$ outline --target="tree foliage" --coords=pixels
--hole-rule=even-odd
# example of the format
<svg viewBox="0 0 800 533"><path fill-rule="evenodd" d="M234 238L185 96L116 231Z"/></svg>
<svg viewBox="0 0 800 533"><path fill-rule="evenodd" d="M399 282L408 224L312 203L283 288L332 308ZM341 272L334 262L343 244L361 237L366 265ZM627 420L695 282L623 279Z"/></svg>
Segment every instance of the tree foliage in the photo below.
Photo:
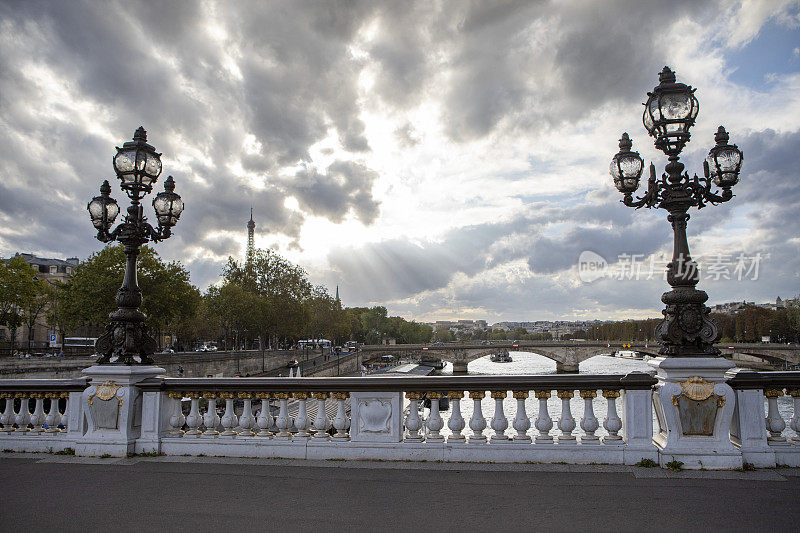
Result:
<svg viewBox="0 0 800 533"><path fill-rule="evenodd" d="M20 256L15 256L5 261L0 261L0 325L5 326L12 331L12 339L15 335L16 329L26 322L34 312L38 315L42 309L39 305L43 294L46 290L46 283L38 279L36 270L32 267Z"/></svg>
<svg viewBox="0 0 800 533"><path fill-rule="evenodd" d="M720 326L722 342L761 342L762 338L767 337L773 342L798 342L800 338L800 307L790 307L776 310L749 305L735 314L712 313L711 318ZM586 338L612 341L652 340L655 328L661 319L632 320L600 324L589 329L586 333Z"/></svg>
<svg viewBox="0 0 800 533"><path fill-rule="evenodd" d="M109 245L79 264L70 280L58 290L59 322L66 332L85 325L104 325L108 320L108 315L116 309L115 295L122 283L125 267L125 256L121 245ZM147 325L157 333L169 332L176 335L192 329L191 321L195 318L200 302L200 291L191 284L188 271L178 262L163 262L152 248L143 246L138 258L138 283L143 295L142 311L148 316Z"/></svg>
<svg viewBox="0 0 800 533"><path fill-rule="evenodd" d="M342 308L341 302L330 295L325 287L312 285L305 271L271 250L256 250L247 260L240 263L230 257L223 271L221 284L210 287L204 296L201 315L216 327L218 341L225 347L236 345L253 345L256 338L271 346L288 346L303 338L326 338L339 345L349 340L372 343L379 343L391 337L398 342L428 342L432 335L431 328L414 322L408 322L400 317L388 317L386 307L360 308Z"/></svg>

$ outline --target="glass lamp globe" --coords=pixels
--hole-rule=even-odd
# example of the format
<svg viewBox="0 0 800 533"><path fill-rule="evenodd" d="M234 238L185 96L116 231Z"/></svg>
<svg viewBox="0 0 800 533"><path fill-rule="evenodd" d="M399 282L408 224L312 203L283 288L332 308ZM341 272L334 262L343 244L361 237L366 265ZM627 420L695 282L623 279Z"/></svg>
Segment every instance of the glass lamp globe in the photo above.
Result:
<svg viewBox="0 0 800 533"><path fill-rule="evenodd" d="M627 133L624 132L619 142L620 151L612 159L610 166L610 172L614 181L615 187L624 194L629 194L635 191L639 185L639 181L643 168L643 161L637 152L631 151L632 146L632 142Z"/></svg>
<svg viewBox="0 0 800 533"><path fill-rule="evenodd" d="M102 231L106 231L113 223L119 212L119 207L116 201L110 197L110 187L109 183L106 179L100 187L101 195L93 198L87 205L91 220L95 228Z"/></svg>
<svg viewBox="0 0 800 533"><path fill-rule="evenodd" d="M675 72L665 66L659 76L660 83L648 96L643 115L643 123L649 134L656 139L655 146L669 155L680 153L690 137L689 129L693 126L699 110L699 103L691 86L676 82Z"/></svg>
<svg viewBox="0 0 800 533"><path fill-rule="evenodd" d="M743 159L743 155L736 145L728 145L729 136L724 127L720 126L715 136L716 145L710 151L705 161L705 165L707 169L707 174L716 186L724 188L729 188L735 185L739 180L739 175Z"/></svg>
<svg viewBox="0 0 800 533"><path fill-rule="evenodd" d="M161 173L162 167L160 158L161 154L156 152L153 146L147 144L146 131L140 126L135 133L132 142L126 142L122 148L117 147L117 153L114 157L113 163L116 174L121 181L121 187L130 195L138 196L142 193L151 192L153 184Z"/></svg>
<svg viewBox="0 0 800 533"><path fill-rule="evenodd" d="M184 208L184 204L180 196L174 192L174 180L170 175L164 183L165 190L159 193L153 201L153 206L160 226L171 227L176 224Z"/></svg>

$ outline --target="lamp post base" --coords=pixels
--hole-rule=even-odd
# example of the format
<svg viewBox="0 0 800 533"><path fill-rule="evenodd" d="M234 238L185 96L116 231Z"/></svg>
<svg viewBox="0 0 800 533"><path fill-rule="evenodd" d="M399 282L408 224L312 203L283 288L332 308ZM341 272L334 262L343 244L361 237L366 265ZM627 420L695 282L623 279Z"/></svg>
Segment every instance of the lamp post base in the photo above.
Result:
<svg viewBox="0 0 800 533"><path fill-rule="evenodd" d="M704 305L708 298L706 293L691 286L676 286L670 291L663 294L661 300L667 305L663 312L664 318L656 327L655 336L661 343L662 347L659 353L663 356L671 357L713 358L719 356L720 352L714 345L720 335L719 328L715 322L709 317L710 309Z"/></svg>
<svg viewBox="0 0 800 533"><path fill-rule="evenodd" d="M741 451L731 442L730 433L735 405L734 391L725 382L725 372L736 366L731 362L719 357L667 357L653 362L659 381L653 398L659 430L653 441L659 450L659 463L663 467L672 461L682 462L685 469L730 469L743 467Z"/></svg>
<svg viewBox="0 0 800 533"><path fill-rule="evenodd" d="M123 456L134 451L136 439L142 434L142 392L137 384L146 379L165 374L165 369L154 366L138 366L97 365L83 370L83 374L90 378L89 387L83 391L80 399L86 416L86 432L76 443L76 455L102 455Z"/></svg>
<svg viewBox="0 0 800 533"><path fill-rule="evenodd" d="M106 328L105 332L99 337L95 344L95 348L101 356L97 361L98 365L112 364L127 365L151 365L155 363L150 356L157 350L157 344L154 338L149 335L148 329L144 322L146 316L138 310L121 309L111 314L111 321Z"/></svg>

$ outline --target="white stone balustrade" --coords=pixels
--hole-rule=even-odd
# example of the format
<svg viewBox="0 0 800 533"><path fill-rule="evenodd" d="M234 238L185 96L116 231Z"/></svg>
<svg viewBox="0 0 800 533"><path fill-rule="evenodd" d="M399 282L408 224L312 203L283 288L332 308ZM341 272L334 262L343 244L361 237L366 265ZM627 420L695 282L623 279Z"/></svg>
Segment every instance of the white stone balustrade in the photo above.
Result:
<svg viewBox="0 0 800 533"><path fill-rule="evenodd" d="M561 433L557 438L559 444L572 444L576 442L576 438L572 433L576 426L575 420L571 412L571 406L570 401L574 396L574 391L570 390L558 390L557 395L561 400L561 415L558 422L558 426Z"/></svg>
<svg viewBox="0 0 800 533"><path fill-rule="evenodd" d="M0 388L21 382L26 388L41 382L46 389L17 391L0 389L0 401L3 405L0 411L0 448L6 450L40 452L55 452L73 447L75 434L69 434L68 425L71 414L78 419L71 411L70 393L53 390L60 382L66 388L74 390L77 395L86 385L85 380L0 380ZM61 412L61 403L65 408Z"/></svg>
<svg viewBox="0 0 800 533"><path fill-rule="evenodd" d="M622 437L617 434L622 428L622 422L617 412L616 401L620 396L620 392L616 390L603 390L602 396L607 399L608 403L607 410L607 415L602 425L609 434L602 439L604 443L622 440Z"/></svg>
<svg viewBox="0 0 800 533"><path fill-rule="evenodd" d="M331 423L326 411L326 401L329 395L327 392L316 392L311 394L317 402L317 413L313 422L314 433L312 437L315 441L325 441L329 440L329 436L327 432L331 427Z"/></svg>
<svg viewBox="0 0 800 533"><path fill-rule="evenodd" d="M486 437L483 433L486 427L486 421L483 415L481 402L485 396L485 391L469 391L469 396L474 401L473 414L470 420L470 429L474 432L469 438L469 442L474 443L481 444L486 442Z"/></svg>
<svg viewBox="0 0 800 533"><path fill-rule="evenodd" d="M246 437L255 435L254 431L253 431L256 426L256 420L252 412L252 394L249 392L240 392L238 395L239 399L243 402L243 410L238 422L238 435L242 437Z"/></svg>
<svg viewBox="0 0 800 533"><path fill-rule="evenodd" d="M448 442L464 443L466 437L461 433L465 427L465 421L461 413L461 401L464 395L464 393L460 391L449 391L446 397L450 400L451 408L451 415L448 421L448 427L451 432Z"/></svg>
<svg viewBox="0 0 800 533"><path fill-rule="evenodd" d="M235 413L234 398L234 394L230 392L224 392L219 395L225 400L225 409L221 420L221 424L224 429L220 434L223 437L235 438L238 434L235 428L239 425L239 420Z"/></svg>
<svg viewBox="0 0 800 533"><path fill-rule="evenodd" d="M787 394L793 398L793 414L790 420L790 428L796 433L790 439L795 442L800 442L800 388L787 389Z"/></svg>
<svg viewBox="0 0 800 533"><path fill-rule="evenodd" d="M206 411L202 418L205 429L202 436L211 437L215 437L219 435L219 431L216 429L220 423L220 418L216 410L216 393L203 393L203 398L207 400L207 406Z"/></svg>
<svg viewBox="0 0 800 533"><path fill-rule="evenodd" d="M268 437L274 436L270 430L274 421L270 411L269 400L269 393L256 393L256 398L261 399L261 408L257 420L257 424L260 430L256 436L270 438Z"/></svg>
<svg viewBox="0 0 800 533"><path fill-rule="evenodd" d="M584 399L584 415L580 422L581 429L585 432L581 439L582 444L592 444L598 442L598 437L594 434L599 427L598 421L594 414L593 400L597 395L595 390L581 390L580 393L581 398Z"/></svg>
<svg viewBox="0 0 800 533"><path fill-rule="evenodd" d="M513 391L513 397L516 399L517 403L516 411L513 424L513 427L518 433L512 438L516 441L522 441L527 442L531 441L531 437L527 433L531 426L530 418L527 415L525 401L529 396L529 392L522 390Z"/></svg>
<svg viewBox="0 0 800 533"><path fill-rule="evenodd" d="M624 376L479 376L428 378L244 378L192 379L156 378L131 387L125 398L140 412L130 418L141 423L129 432L135 442L127 448L176 455L309 458L545 462L633 464L643 459L659 460L658 450L653 443L653 379L645 374ZM117 415L116 421L104 410L124 405L113 382L94 385L92 406L81 393L87 382L71 383L69 392L57 391L57 380L47 380L48 388L36 388L28 379L15 390L11 380L0 380L0 448L24 451L44 451L78 447L86 438L86 418L93 416L100 427L112 427L124 419ZM800 373L752 373L731 379L737 410L731 429L731 442L741 450L743 460L760 466L800 464L800 385ZM449 399L449 408L439 407L443 397ZM430 407L422 407L422 399L430 400Z"/></svg>
<svg viewBox="0 0 800 533"><path fill-rule="evenodd" d="M490 437L490 442L494 443L505 442L509 440L505 432L508 427L508 420L505 415L503 401L507 395L506 391L498 391L496 390L491 392L491 396L495 401L495 407L494 414L491 421L491 426L495 434Z"/></svg>
<svg viewBox="0 0 800 533"><path fill-rule="evenodd" d="M307 414L307 400L310 394L306 392L298 392L294 394L294 398L298 400L299 407L298 408L298 413L294 420L294 425L298 432L293 436L296 438L308 439L311 435L308 431L308 429L311 425L311 421Z"/></svg>

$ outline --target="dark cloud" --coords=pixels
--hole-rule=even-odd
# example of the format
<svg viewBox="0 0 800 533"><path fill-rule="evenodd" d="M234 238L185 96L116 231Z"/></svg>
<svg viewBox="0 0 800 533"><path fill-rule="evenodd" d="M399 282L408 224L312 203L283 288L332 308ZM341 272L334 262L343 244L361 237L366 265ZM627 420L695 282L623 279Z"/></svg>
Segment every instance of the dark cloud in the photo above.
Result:
<svg viewBox="0 0 800 533"><path fill-rule="evenodd" d="M544 1L344 2L206 2L189 7L184 3L31 1L0 3L0 252L28 251L59 256L85 256L98 248L84 208L103 179L112 178L111 156L140 123L148 129L151 141L164 155L164 177L171 173L188 207L172 238L158 247L164 257L184 259L196 283L205 286L218 276L224 256L241 254L240 242L229 237L243 231L248 207L254 206L259 232L298 250L305 216L323 217L337 224L351 217L368 226L379 219L381 204L372 192L383 177L366 163L373 154L364 117L374 111L391 121L389 135L411 153L440 131L451 146L476 140L498 143L521 133L535 138L562 126L572 128L610 104L635 110L663 65L673 59L674 50L662 43L668 23L690 18L701 26L712 26L721 10L715 2L577 2L566 5ZM533 310L644 309L637 293L606 280L576 289L565 277L583 250L592 250L612 261L621 253L649 254L669 246L671 237L663 213L635 212L620 205L601 164L596 164L603 181L584 195L517 196L525 205L499 220L438 232L423 240L396 237L330 252L326 281L340 284L353 303L393 301L398 310L478 308L525 315ZM761 289L786 295L799 286L800 264L797 235L800 200L794 157L800 150L798 132L752 131L736 140L745 153L743 177L730 204L693 213L688 232L702 254L711 246L708 230L720 224L751 224L759 244L743 243L742 251L769 254L764 280L751 284L712 283L715 294L738 299ZM558 164L531 156L530 167L507 180L543 180ZM432 102L441 129L426 130L412 118L422 102ZM579 170L597 163L575 145L572 165ZM498 274L511 264L527 272L512 279ZM686 157L687 167L699 168L698 154ZM451 209L480 207L483 197ZM658 292L663 284L654 281L640 289ZM423 180L405 168L403 181ZM615 132L609 134L609 155L615 151ZM296 198L300 211L287 206L289 196ZM312 154L325 153L325 162L313 161ZM117 183L113 195L123 201Z"/></svg>
<svg viewBox="0 0 800 533"><path fill-rule="evenodd" d="M276 177L279 167L309 160L308 148L335 131L345 150L358 154L369 150L358 108L357 81L361 66L351 55L347 47L373 8L350 2L327 9L299 2L288 9L256 3L231 6L209 3L189 9L179 4L153 6L146 2L106 3L90 2L27 2L0 6L0 39L0 112L4 141L0 149L2 181L6 189L2 214L12 219L29 206L43 208L34 225L0 233L10 251L20 248L54 252L69 244L68 254L85 254L94 247L82 208L104 178L110 177L114 143L120 146L140 123L148 129L151 143L164 153L164 177L172 173L188 207L169 249L182 256L175 243L204 248L211 254L233 253L237 247L209 234L242 229L248 207L253 204L263 227L297 240L304 216L285 207L284 198L293 194L316 215L339 221L349 211L367 225L377 218L378 206L371 189L377 175L359 162L339 161L320 180L335 177L345 183L328 186L298 177L295 187L286 188ZM66 227L76 230L66 240L47 230ZM117 140L109 142L101 127ZM35 197L48 190L46 199Z"/></svg>
<svg viewBox="0 0 800 533"><path fill-rule="evenodd" d="M294 178L286 182L286 190L298 200L302 208L315 215L323 216L334 222L341 222L351 209L357 218L365 224L371 224L378 215L378 203L371 196L372 186L378 174L363 165L347 161L335 161L326 170L325 175L321 174L314 168L305 169L297 173Z"/></svg>

